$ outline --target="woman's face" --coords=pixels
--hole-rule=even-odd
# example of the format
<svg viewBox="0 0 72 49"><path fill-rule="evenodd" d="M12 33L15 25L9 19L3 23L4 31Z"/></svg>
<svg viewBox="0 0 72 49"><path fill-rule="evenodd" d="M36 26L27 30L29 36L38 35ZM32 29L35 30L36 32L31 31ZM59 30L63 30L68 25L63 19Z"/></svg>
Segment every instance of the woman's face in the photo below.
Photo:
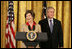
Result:
<svg viewBox="0 0 72 49"><path fill-rule="evenodd" d="M29 13L26 15L26 19L28 23L29 22L33 21L33 17L32 17L31 13Z"/></svg>

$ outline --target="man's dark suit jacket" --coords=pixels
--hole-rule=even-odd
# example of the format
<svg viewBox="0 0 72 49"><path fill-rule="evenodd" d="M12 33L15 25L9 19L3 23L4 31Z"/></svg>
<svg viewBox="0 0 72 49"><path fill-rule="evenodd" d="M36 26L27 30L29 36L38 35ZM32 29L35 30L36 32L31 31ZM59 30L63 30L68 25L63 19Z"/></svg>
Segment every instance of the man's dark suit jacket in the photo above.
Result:
<svg viewBox="0 0 72 49"><path fill-rule="evenodd" d="M39 44L41 48L58 48L58 46L61 47L63 47L63 33L61 25L61 22L58 20L53 18L53 22L54 24L53 28L53 32L51 33L48 22L48 21L47 17L46 19L44 19L40 21L39 22L40 26L41 24L41 30L42 32L46 32L48 36L48 41L46 42L40 42Z"/></svg>

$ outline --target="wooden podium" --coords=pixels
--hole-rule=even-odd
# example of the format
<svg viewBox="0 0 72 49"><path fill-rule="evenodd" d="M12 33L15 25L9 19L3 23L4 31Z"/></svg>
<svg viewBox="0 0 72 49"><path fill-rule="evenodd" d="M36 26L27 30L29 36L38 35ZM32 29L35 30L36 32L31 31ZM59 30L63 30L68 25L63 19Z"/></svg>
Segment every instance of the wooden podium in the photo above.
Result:
<svg viewBox="0 0 72 49"><path fill-rule="evenodd" d="M47 35L48 34L44 32L40 33L35 33L37 34L37 38L33 41L28 40L26 34L27 36L27 32L16 32L16 36L15 37L16 41L23 41L27 47L28 48L35 48L39 42L46 42L48 40Z"/></svg>

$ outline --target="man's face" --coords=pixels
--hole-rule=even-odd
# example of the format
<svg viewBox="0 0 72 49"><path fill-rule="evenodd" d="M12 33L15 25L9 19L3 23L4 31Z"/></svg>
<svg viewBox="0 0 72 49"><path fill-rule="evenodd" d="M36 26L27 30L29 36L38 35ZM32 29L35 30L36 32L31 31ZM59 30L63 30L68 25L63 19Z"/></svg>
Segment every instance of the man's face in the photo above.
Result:
<svg viewBox="0 0 72 49"><path fill-rule="evenodd" d="M48 10L47 13L47 17L51 19L52 18L54 17L54 8L53 10L52 8Z"/></svg>

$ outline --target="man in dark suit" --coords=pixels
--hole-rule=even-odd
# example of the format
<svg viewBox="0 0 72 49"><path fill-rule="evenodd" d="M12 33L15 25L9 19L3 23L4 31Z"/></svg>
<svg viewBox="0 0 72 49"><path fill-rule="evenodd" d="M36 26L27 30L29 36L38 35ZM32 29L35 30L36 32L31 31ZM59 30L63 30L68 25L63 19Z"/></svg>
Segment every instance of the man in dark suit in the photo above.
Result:
<svg viewBox="0 0 72 49"><path fill-rule="evenodd" d="M54 48L63 47L63 33L61 25L61 22L58 20L54 18L52 17L54 17L54 13L55 9L52 7L48 7L46 11L47 16L46 14L47 18L40 21L39 22L40 26L41 24L41 28L42 32L46 32L48 36L48 41L46 42L40 42L40 44L39 44L41 48Z"/></svg>

